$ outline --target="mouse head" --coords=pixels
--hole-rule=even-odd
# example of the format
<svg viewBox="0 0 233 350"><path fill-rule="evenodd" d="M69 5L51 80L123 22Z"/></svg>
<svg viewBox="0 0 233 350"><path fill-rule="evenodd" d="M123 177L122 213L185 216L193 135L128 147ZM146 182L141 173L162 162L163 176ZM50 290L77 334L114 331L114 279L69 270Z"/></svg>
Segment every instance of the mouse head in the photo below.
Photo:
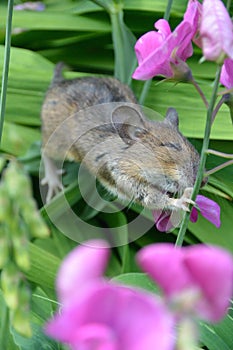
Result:
<svg viewBox="0 0 233 350"><path fill-rule="evenodd" d="M177 111L173 108L169 108L164 121L151 121L145 118L138 105L125 105L118 106L112 113L112 124L122 140L129 147L125 149L128 157L135 157L135 161L139 164L141 180L146 181L156 186L161 185L161 190L174 193L183 191L186 187L192 187L195 181L199 164L199 155L195 149L185 137L180 132L178 128L179 121Z"/></svg>

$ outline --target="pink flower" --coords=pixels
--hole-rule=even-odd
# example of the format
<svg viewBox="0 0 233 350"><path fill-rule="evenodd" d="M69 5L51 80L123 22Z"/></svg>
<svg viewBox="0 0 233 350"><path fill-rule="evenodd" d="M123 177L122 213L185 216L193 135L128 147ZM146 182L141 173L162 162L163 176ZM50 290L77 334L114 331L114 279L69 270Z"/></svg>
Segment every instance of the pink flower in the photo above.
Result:
<svg viewBox="0 0 233 350"><path fill-rule="evenodd" d="M156 75L163 75L167 77L173 77L173 72L171 67L171 63L178 66L181 61L186 61L187 58L191 56L193 51L191 41L197 31L200 3L196 0L190 0L183 20L172 33L168 22L162 18L153 24L158 31L151 31L143 35L137 42L135 46L135 50L139 65L133 74L133 78L144 80L149 79Z"/></svg>
<svg viewBox="0 0 233 350"><path fill-rule="evenodd" d="M200 210L200 214L205 218L212 223L218 228L219 228L221 224L220 217L220 207L217 203L210 199L204 196L200 195L199 194L196 198L196 204L199 208ZM193 207L191 212L190 219L191 222L196 222L198 218L198 210L194 207Z"/></svg>
<svg viewBox="0 0 233 350"><path fill-rule="evenodd" d="M153 210L153 216L155 220L156 227L159 231L163 232L167 232L171 230L176 227L178 227L182 218L180 211L165 210L167 211L157 210ZM218 228L219 228L221 224L220 217L220 208L218 204L212 200L206 197L201 195L197 195L196 200L196 204L200 210L200 214ZM191 211L190 220L192 222L196 222L198 218L198 211L194 206Z"/></svg>
<svg viewBox="0 0 233 350"><path fill-rule="evenodd" d="M202 17L200 27L200 33L202 44L202 48L205 59L212 61L215 61L219 63L223 62L224 58L227 57L233 59L233 27L231 19L222 1L220 0L204 0L202 8Z"/></svg>
<svg viewBox="0 0 233 350"><path fill-rule="evenodd" d="M215 322L219 321L227 312L229 301L232 295L233 289L233 260L229 253L217 247L208 247L204 245L199 245L180 248L175 249L172 244L153 244L144 248L138 253L137 260L142 269L160 286L165 295L172 305L178 307L178 311L182 309L182 300L183 302L183 313L195 314L199 317L205 320Z"/></svg>
<svg viewBox="0 0 233 350"><path fill-rule="evenodd" d="M222 67L220 79L221 84L225 86L225 87L229 89L233 87L233 60L228 58L227 60L226 58Z"/></svg>
<svg viewBox="0 0 233 350"><path fill-rule="evenodd" d="M173 210L153 210L153 212L152 212L155 222L156 227L158 231L163 232L168 232L170 231L179 225L179 222L177 226L171 217L173 212L171 211Z"/></svg>
<svg viewBox="0 0 233 350"><path fill-rule="evenodd" d="M173 317L159 299L143 291L118 285L103 278L102 274L107 262L109 252L106 248L106 243L101 241L89 241L86 246L80 246L73 250L64 261L58 274L57 285L58 295L63 305L60 311L46 326L46 333L59 341L69 344L70 348L76 350L80 349L91 350L126 350L130 349L139 350L144 349L153 350L157 348L163 350L172 350L174 346L174 324Z"/></svg>

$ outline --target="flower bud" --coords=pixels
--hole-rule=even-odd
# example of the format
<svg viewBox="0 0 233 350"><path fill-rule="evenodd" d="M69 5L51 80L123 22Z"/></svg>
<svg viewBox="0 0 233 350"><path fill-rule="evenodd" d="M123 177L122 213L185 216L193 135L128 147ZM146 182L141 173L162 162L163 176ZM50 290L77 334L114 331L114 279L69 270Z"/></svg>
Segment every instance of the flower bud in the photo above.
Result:
<svg viewBox="0 0 233 350"><path fill-rule="evenodd" d="M180 82L189 82L193 80L193 78L191 70L187 64L187 63L181 60L177 59L178 63L169 62L173 73L173 79Z"/></svg>
<svg viewBox="0 0 233 350"><path fill-rule="evenodd" d="M22 214L26 224L27 224L29 230L32 237L41 238L45 238L49 236L49 230L42 218L40 214L35 205L35 201L31 200L27 202L27 205L24 205Z"/></svg>
<svg viewBox="0 0 233 350"><path fill-rule="evenodd" d="M24 284L20 286L18 299L19 299L19 307L11 312L11 316L12 324L16 331L22 335L26 337L30 337L32 336L32 332L30 322L30 307L31 293L28 287Z"/></svg>
<svg viewBox="0 0 233 350"><path fill-rule="evenodd" d="M6 221L10 221L12 220L11 205L9 197L6 186L5 187L3 183L0 186L0 223L5 223Z"/></svg>
<svg viewBox="0 0 233 350"><path fill-rule="evenodd" d="M8 194L12 199L17 199L22 198L26 199L31 196L31 187L30 180L16 161L11 161L4 173L4 178Z"/></svg>
<svg viewBox="0 0 233 350"><path fill-rule="evenodd" d="M18 294L18 289L21 278L21 275L17 268L15 264L11 262L9 262L4 268L2 271L1 276L1 284L4 296L6 303L9 308L14 310L18 307L19 303Z"/></svg>
<svg viewBox="0 0 233 350"><path fill-rule="evenodd" d="M4 269L3 268L6 264L8 262L9 256L9 245L8 236L6 231L6 227L7 226L3 225L1 226L0 227L0 269Z"/></svg>
<svg viewBox="0 0 233 350"><path fill-rule="evenodd" d="M29 242L24 232L20 230L18 230L17 235L14 235L13 244L15 261L19 268L23 270L23 271L27 271L30 267L30 261L28 249L29 245Z"/></svg>

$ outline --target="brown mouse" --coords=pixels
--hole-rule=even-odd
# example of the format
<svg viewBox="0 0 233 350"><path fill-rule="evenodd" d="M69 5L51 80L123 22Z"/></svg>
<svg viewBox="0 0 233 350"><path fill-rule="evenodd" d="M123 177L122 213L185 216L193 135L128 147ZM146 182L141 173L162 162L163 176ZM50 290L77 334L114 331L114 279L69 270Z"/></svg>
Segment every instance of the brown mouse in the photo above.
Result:
<svg viewBox="0 0 233 350"><path fill-rule="evenodd" d="M85 77L68 80L62 77L63 64L57 64L55 71L54 78L47 92L42 108L41 116L42 120L42 150L45 167L45 177L41 183L49 186L47 200L50 200L55 191L62 188L50 159L68 159L84 163L90 172L105 186L107 190L116 195L121 199L133 201L151 209L179 209L188 210L188 204L193 203L190 198L199 165L199 154L192 145L180 132L178 128L178 116L175 108L169 108L164 121L152 121L146 118L129 87L112 78Z"/></svg>

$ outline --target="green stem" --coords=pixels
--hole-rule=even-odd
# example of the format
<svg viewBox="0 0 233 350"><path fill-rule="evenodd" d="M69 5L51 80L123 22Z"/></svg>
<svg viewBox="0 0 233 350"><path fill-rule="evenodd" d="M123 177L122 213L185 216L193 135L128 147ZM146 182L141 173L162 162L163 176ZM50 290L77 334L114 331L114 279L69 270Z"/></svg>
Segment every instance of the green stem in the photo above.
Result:
<svg viewBox="0 0 233 350"><path fill-rule="evenodd" d="M218 66L214 83L214 85L207 113L205 131L202 148L200 159L200 163L195 184L194 187L192 195L192 200L196 201L195 200L195 199L200 189L205 169L205 165L207 156L207 152L209 144L209 141L211 129L211 123L214 107L217 97L217 93L219 82L221 70L221 66ZM186 212L184 216L177 238L176 242L176 246L182 246L185 235L188 225L190 216L190 212Z"/></svg>
<svg viewBox="0 0 233 350"><path fill-rule="evenodd" d="M1 95L0 100L0 142L1 142L3 127L5 112L6 101L7 89L8 78L9 66L10 58L11 38L11 32L12 22L13 8L14 0L8 0L8 7L7 22L6 27L5 44L4 61L2 79Z"/></svg>
<svg viewBox="0 0 233 350"><path fill-rule="evenodd" d="M208 107L208 102L204 94L199 85L195 80L193 77L191 80L191 82L199 94L203 101L206 107L207 109Z"/></svg>
<svg viewBox="0 0 233 350"><path fill-rule="evenodd" d="M139 100L139 104L143 105L146 98L148 92L150 88L152 81L152 79L147 80L144 84L143 87L143 88L140 95Z"/></svg>
<svg viewBox="0 0 233 350"><path fill-rule="evenodd" d="M220 170L224 169L224 168L233 164L233 160L230 160L226 162L208 171L204 174L205 177L209 177L208 176L215 173Z"/></svg>
<svg viewBox="0 0 233 350"><path fill-rule="evenodd" d="M207 149L206 152L208 154L210 154L224 158L231 159L233 159L233 154L223 153L225 152L220 152L215 150L209 149Z"/></svg>
<svg viewBox="0 0 233 350"><path fill-rule="evenodd" d="M124 12L120 11L120 13L114 12L110 12L110 16L112 27L112 32L114 48L117 48L117 54L115 50L115 69L114 76L118 78L120 81L125 82L125 79L126 73L124 70L124 65L121 63L124 62L125 57L124 52L124 46L121 28L120 24L121 20L120 21L120 16L122 17ZM119 68L120 64L121 66L119 70Z"/></svg>
<svg viewBox="0 0 233 350"><path fill-rule="evenodd" d="M213 112L212 117L211 123L213 123L218 112L221 107L224 103L228 101L228 95L223 95L216 106Z"/></svg>
<svg viewBox="0 0 233 350"><path fill-rule="evenodd" d="M228 11L230 10L231 2L231 0L228 0L227 3L226 7Z"/></svg>
<svg viewBox="0 0 233 350"><path fill-rule="evenodd" d="M129 244L125 244L121 247L120 247L122 250L122 259L121 274L126 273L130 271L129 262Z"/></svg>
<svg viewBox="0 0 233 350"><path fill-rule="evenodd" d="M168 21L170 16L171 9L173 0L168 0L166 9L164 15L164 19Z"/></svg>

